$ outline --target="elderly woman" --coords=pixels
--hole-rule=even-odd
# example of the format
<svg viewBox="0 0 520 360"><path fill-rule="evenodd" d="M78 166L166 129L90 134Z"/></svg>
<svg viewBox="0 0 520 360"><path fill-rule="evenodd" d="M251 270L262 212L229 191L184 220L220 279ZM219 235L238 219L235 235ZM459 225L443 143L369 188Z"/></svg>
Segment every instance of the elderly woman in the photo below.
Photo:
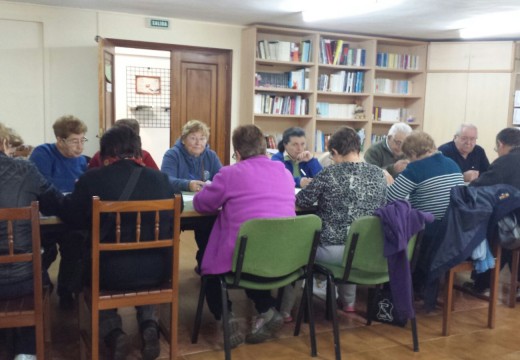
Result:
<svg viewBox="0 0 520 360"><path fill-rule="evenodd" d="M55 143L48 143L37 146L30 155L29 160L34 163L42 175L64 194L72 191L77 180L87 170L87 159L82 155L86 139L87 126L75 116L69 115L61 117L54 122L53 128L56 139ZM80 288L80 265L81 253L79 252L85 239L84 234L76 232L72 233L67 229L44 229L41 233L42 245L44 249L43 266L47 269L57 257L57 248L55 244L59 244L60 258L57 292L60 298L60 308L65 309L71 309L74 304L73 294L78 292Z"/></svg>
<svg viewBox="0 0 520 360"><path fill-rule="evenodd" d="M231 271L233 253L239 228L242 223L250 219L295 216L294 182L291 175L280 162L270 161L266 154L266 143L262 131L254 125L245 125L234 130L232 140L237 163L231 166L223 167L215 177L212 182L195 195L193 203L196 210L202 213L211 213L221 209L210 236L201 269L203 274L219 274ZM252 299L259 314L252 326L251 332L246 338L246 342L255 343L264 341L283 325L283 319L275 307L275 301L271 296L270 291L246 290L248 297ZM207 295L208 306L216 319L220 319L222 308L218 282L214 281L209 287ZM240 332L235 319L230 319L232 345L236 346L245 339ZM263 176L256 176L260 171ZM227 304L231 311L231 303Z"/></svg>
<svg viewBox="0 0 520 360"><path fill-rule="evenodd" d="M322 166L317 159L313 157L312 153L306 149L306 139L304 130L298 127L292 127L284 131L282 139L278 145L279 152L272 156L272 160L280 161L284 163L286 167L293 176L296 187L305 188L318 173L322 170Z"/></svg>
<svg viewBox="0 0 520 360"><path fill-rule="evenodd" d="M211 181L222 165L218 157L214 151L209 148L208 139L210 134L208 126L204 123L198 120L192 120L183 125L181 137L176 142L173 147L166 151L162 163L161 170L168 175L170 182L177 191L188 191L195 192L200 191L207 181Z"/></svg>
<svg viewBox="0 0 520 360"><path fill-rule="evenodd" d="M46 215L53 215L57 214L59 203L63 196L56 188L41 175L33 164L24 160L12 158L6 155L14 149L13 139L19 143L23 143L20 137L11 129L0 123L0 174L0 208L18 207L29 206L32 201L39 200L39 210ZM16 267L6 264L0 265L0 299L13 298L33 293L33 279L32 264L27 263ZM35 341L34 326L14 329L14 350L17 355L15 359L36 359L35 352ZM32 243L30 224L26 222L16 222L14 226L15 237L18 251L23 252L31 251ZM5 223L0 223L0 252L5 252L7 248L6 227ZM44 269L43 278L44 285L50 283L47 273Z"/></svg>
<svg viewBox="0 0 520 360"><path fill-rule="evenodd" d="M170 183L177 192L184 191L197 192L201 190L206 184L210 182L222 166L221 162L215 152L210 149L207 142L210 134L208 125L198 120L191 120L184 125L180 139L177 140L173 147L166 151L162 162L161 171L168 175ZM194 230L195 238L198 248L196 255L197 264L195 271L200 274L200 265L214 221L212 217L200 218L196 223L184 223L181 230Z"/></svg>
<svg viewBox="0 0 520 360"><path fill-rule="evenodd" d="M432 224L427 224L415 272L413 275L414 289L421 293L424 285L424 279L428 268L430 249L435 240L435 233L449 204L451 187L464 185L463 174L455 162L438 151L431 136L421 131L414 131L403 141L402 150L410 163L388 188L387 199L389 201L408 198L413 208L434 214L435 220Z"/></svg>
<svg viewBox="0 0 520 360"><path fill-rule="evenodd" d="M145 167L141 155L141 142L139 137L130 127L118 126L107 131L100 140L101 157L106 165L100 168L92 169L80 177L72 193L66 198L62 219L78 229L90 229L92 219L92 196L99 196L101 200L120 200L131 175L136 173L137 179L134 188L126 200L151 200L172 198L174 193L166 175L157 170ZM100 286L105 290L137 289L148 288L159 285L170 276L170 254L162 249L155 249L144 251L129 251L122 253L113 252L101 258L100 271ZM123 331L121 319L115 309L100 312L100 335L114 354L114 359L127 359L129 339ZM154 359L160 354L160 346L158 336L157 305L137 306L137 316L143 344L142 351L143 359ZM153 239L154 233L154 219L143 216L141 227L142 240ZM135 223L122 222L121 231L123 235L134 236ZM171 231L170 226L166 226L172 220L165 217L161 219L160 231ZM114 232L110 232L111 238L107 233L100 242L113 242ZM126 240L132 241L132 237Z"/></svg>
<svg viewBox="0 0 520 360"><path fill-rule="evenodd" d="M388 188L387 199L389 201L400 199L408 199L413 207L419 210L432 213L436 220L441 220L449 203L450 195L450 191L453 186L464 185L463 177L460 169L455 162L438 151L431 136L424 132L420 131L414 131L405 139L402 145L402 150L410 163Z"/></svg>
<svg viewBox="0 0 520 360"><path fill-rule="evenodd" d="M317 202L317 214L322 220L322 231L316 259L325 262L333 264L341 264L345 248L345 243L348 231L352 222L361 216L372 215L375 210L384 204L387 184L383 170L374 165L362 162L360 155L360 139L355 130L349 127L341 127L331 137L328 144L328 148L334 164L322 170L307 187L298 193L296 197L296 204L301 207L309 207ZM356 285L338 285L339 301L344 312L355 312Z"/></svg>

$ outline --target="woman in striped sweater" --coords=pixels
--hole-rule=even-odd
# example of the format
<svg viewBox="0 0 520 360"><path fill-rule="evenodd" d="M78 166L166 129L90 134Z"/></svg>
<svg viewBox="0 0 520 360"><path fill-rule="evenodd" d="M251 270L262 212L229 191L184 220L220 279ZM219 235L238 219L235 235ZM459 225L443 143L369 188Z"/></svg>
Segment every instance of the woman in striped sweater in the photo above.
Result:
<svg viewBox="0 0 520 360"><path fill-rule="evenodd" d="M432 224L427 224L416 268L413 276L414 290L422 292L426 270L430 261L429 256L431 246L436 240L435 233L442 219L449 204L451 189L455 186L464 185L463 176L459 167L455 162L438 151L431 136L421 131L415 131L404 140L402 147L403 152L410 162L403 172L396 178L393 184L389 186L386 197L388 202L399 199L408 199L413 208L434 214L435 220Z"/></svg>

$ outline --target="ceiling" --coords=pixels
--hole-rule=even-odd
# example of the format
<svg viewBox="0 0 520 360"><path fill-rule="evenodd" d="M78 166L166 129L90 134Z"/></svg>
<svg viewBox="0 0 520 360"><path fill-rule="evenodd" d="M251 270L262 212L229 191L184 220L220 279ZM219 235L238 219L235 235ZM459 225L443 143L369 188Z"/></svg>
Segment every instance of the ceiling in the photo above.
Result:
<svg viewBox="0 0 520 360"><path fill-rule="evenodd" d="M97 10L137 14L162 18L175 18L237 25L266 24L324 30L328 31L378 35L429 40L459 39L460 21L492 12L505 12L520 11L520 0L405 0L394 8L359 16L308 23L303 22L301 13L302 7L306 4L323 4L326 0L17 0L17 3L26 3ZM520 39L520 29L515 33L499 37L503 39ZM481 26L487 26L485 22Z"/></svg>

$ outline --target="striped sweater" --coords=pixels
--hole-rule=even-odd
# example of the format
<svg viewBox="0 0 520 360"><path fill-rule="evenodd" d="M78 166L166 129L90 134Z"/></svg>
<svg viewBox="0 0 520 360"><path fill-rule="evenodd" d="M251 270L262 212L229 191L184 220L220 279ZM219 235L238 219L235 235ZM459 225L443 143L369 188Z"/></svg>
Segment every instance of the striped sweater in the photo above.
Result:
<svg viewBox="0 0 520 360"><path fill-rule="evenodd" d="M408 198L413 208L423 211L432 213L438 221L443 218L450 199L450 191L452 187L459 185L464 185L463 176L460 169L454 161L438 152L433 155L410 163L404 171L398 176L393 184L388 188L387 199L389 201Z"/></svg>

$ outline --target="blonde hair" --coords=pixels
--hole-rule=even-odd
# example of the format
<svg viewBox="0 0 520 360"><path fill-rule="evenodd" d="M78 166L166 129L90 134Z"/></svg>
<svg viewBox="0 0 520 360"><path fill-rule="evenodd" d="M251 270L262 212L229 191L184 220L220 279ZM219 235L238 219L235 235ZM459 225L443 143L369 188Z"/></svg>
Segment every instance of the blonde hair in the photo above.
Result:
<svg viewBox="0 0 520 360"><path fill-rule="evenodd" d="M8 143L11 147L17 147L23 144L23 140L19 134L11 128L5 126L4 124L0 123L0 151L4 151L7 150L3 148L3 145L4 141Z"/></svg>
<svg viewBox="0 0 520 360"><path fill-rule="evenodd" d="M433 138L428 134L422 131L413 131L403 142L402 146L402 150L406 157L411 158L418 158L428 153L437 149L434 142Z"/></svg>
<svg viewBox="0 0 520 360"><path fill-rule="evenodd" d="M207 138L208 138L210 133L210 129L206 124L201 121L197 120L190 120L183 126L181 136L181 140L185 140L185 139L189 134L197 132L201 132Z"/></svg>

